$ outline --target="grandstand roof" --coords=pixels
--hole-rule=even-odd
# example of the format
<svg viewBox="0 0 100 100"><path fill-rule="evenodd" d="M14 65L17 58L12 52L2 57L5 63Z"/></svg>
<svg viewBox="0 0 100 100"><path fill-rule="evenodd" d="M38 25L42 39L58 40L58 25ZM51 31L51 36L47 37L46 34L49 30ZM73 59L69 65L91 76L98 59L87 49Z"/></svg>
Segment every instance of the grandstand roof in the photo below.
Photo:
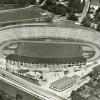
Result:
<svg viewBox="0 0 100 100"><path fill-rule="evenodd" d="M53 64L62 64L66 63L64 64L69 63L75 63L76 62L77 63L82 62L86 62L86 59L85 58L81 56L77 57L73 57L59 58L41 58L31 57L23 56L11 54L9 55L5 58L13 61L28 63L34 63L32 64L37 63L37 64L40 63Z"/></svg>
<svg viewBox="0 0 100 100"><path fill-rule="evenodd" d="M72 83L76 82L79 77L80 76L75 75L71 77L67 77L67 76L52 83L50 85L54 87L54 89L57 89L59 91L63 91L63 89Z"/></svg>

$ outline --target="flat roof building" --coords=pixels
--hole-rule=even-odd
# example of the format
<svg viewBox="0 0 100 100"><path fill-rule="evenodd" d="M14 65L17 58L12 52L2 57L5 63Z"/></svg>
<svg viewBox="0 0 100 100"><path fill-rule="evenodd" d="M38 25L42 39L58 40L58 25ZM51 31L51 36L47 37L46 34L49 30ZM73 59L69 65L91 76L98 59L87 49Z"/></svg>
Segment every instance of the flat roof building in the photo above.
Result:
<svg viewBox="0 0 100 100"><path fill-rule="evenodd" d="M50 88L59 92L61 92L71 87L75 84L76 84L76 82L79 77L80 76L75 75L71 77L67 77L67 76L56 81L50 84Z"/></svg>

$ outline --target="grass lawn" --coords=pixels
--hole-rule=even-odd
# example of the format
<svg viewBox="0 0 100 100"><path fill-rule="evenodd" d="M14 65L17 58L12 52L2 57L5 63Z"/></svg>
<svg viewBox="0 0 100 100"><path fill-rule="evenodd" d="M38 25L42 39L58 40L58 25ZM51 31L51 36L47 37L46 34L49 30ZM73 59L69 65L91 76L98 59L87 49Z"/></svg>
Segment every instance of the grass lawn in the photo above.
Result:
<svg viewBox="0 0 100 100"><path fill-rule="evenodd" d="M59 58L74 57L81 56L81 49L80 45L76 44L69 44L55 43L50 43L42 42L44 43L38 42L40 43L32 42L20 42L18 48L16 50L16 54L19 55L31 57L47 58Z"/></svg>
<svg viewBox="0 0 100 100"><path fill-rule="evenodd" d="M45 13L45 11L38 7L33 6L35 7L33 7L32 5L32 7L24 9L22 9L18 10L18 9L13 11L9 11L0 13L0 22L14 21L26 19L36 18L43 17L47 17L47 15L43 15L40 13Z"/></svg>

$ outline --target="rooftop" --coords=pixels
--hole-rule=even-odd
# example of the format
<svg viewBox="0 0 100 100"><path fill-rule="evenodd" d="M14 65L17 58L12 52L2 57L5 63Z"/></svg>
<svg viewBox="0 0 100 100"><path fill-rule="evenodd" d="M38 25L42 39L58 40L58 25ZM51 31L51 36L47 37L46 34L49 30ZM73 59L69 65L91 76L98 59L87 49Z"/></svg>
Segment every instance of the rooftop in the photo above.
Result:
<svg viewBox="0 0 100 100"><path fill-rule="evenodd" d="M64 88L72 83L75 83L79 77L80 76L75 75L71 77L67 77L67 76L54 82L50 84L52 86L56 89L60 91L63 91Z"/></svg>
<svg viewBox="0 0 100 100"><path fill-rule="evenodd" d="M37 63L41 63L45 64L43 63L50 64L63 64L66 63L64 64L69 63L73 63L77 62L75 63L84 62L87 60L85 58L81 56L79 57L73 57L69 58L71 57L66 58L68 57L64 58L43 58L29 57L17 55L11 54L6 57L6 59L8 59L12 61L22 62L23 64L23 62L26 63L34 63L32 64L36 63L39 64Z"/></svg>

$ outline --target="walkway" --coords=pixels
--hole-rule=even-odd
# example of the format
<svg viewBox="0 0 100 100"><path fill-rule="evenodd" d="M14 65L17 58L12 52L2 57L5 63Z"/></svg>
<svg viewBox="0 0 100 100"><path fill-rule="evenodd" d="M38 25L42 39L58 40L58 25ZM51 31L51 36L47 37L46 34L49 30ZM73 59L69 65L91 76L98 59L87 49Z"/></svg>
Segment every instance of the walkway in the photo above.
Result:
<svg viewBox="0 0 100 100"><path fill-rule="evenodd" d="M90 4L90 0L85 0L85 6L82 13L81 17L79 19L80 24L81 23L83 19L86 15L89 9Z"/></svg>

